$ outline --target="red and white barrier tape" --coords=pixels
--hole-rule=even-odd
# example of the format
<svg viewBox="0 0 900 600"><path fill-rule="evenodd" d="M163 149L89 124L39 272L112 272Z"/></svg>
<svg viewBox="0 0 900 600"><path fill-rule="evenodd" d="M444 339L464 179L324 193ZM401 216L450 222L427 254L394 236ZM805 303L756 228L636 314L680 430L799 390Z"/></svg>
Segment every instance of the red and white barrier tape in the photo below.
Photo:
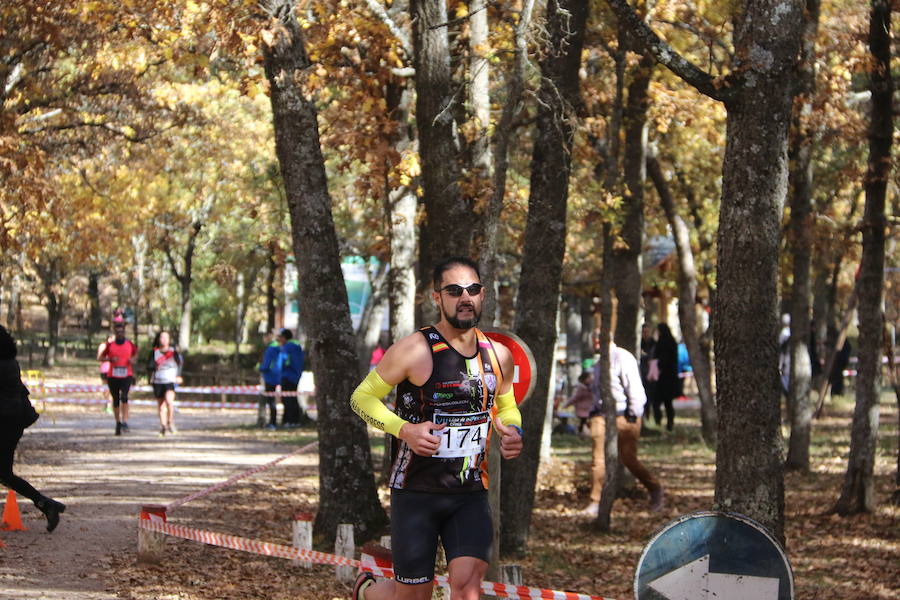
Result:
<svg viewBox="0 0 900 600"><path fill-rule="evenodd" d="M310 550L300 549L289 546L176 525L156 519L139 519L139 528L189 540L251 553L319 564L356 567L382 577L393 577L392 569L349 558ZM482 582L482 591L485 595L509 598L561 600L611 600L603 597L571 592L566 592L488 582ZM444 587L449 587L449 580L444 574L436 577L435 584Z"/></svg>
<svg viewBox="0 0 900 600"><path fill-rule="evenodd" d="M296 391L270 392L263 391L263 387L256 385L243 385L239 386L176 386L176 391L183 393L207 394L256 395L271 396L296 396L303 393ZM41 388L44 392L53 393L82 393L103 392L107 390L107 386L100 384L45 383ZM150 392L154 390L150 385L132 385L129 390L140 392Z"/></svg>
<svg viewBox="0 0 900 600"><path fill-rule="evenodd" d="M315 441L308 444L290 453L277 458L265 464L260 465L242 473L235 475L224 481L174 501L166 506L166 511L168 512L192 500L202 497L219 490L247 477L265 470L286 459L308 451L316 447L319 442Z"/></svg>
<svg viewBox="0 0 900 600"><path fill-rule="evenodd" d="M612 600L599 596L595 596L573 592L568 592L490 582L482 582L482 594L485 595L506 598L563 600ZM360 570L370 572L377 576L385 578L393 578L393 571L390 567L380 566L374 563L367 555L362 555L360 563ZM448 575L435 575L435 585L449 589L450 585Z"/></svg>
<svg viewBox="0 0 900 600"><path fill-rule="evenodd" d="M172 536L217 546L258 554L315 563L357 567L360 564L357 560L310 550L304 550L279 544L264 542L257 540L196 529L164 522L154 519L139 519L139 528L157 532Z"/></svg>
<svg viewBox="0 0 900 600"><path fill-rule="evenodd" d="M186 408L240 409L258 409L259 405L258 402L232 402L210 401L189 401L175 400L175 409ZM34 403L43 402L61 404L92 405L104 405L107 401L99 397L87 398L50 397L46 398L34 398ZM129 405L145 406L157 406L156 400L142 399L129 399Z"/></svg>

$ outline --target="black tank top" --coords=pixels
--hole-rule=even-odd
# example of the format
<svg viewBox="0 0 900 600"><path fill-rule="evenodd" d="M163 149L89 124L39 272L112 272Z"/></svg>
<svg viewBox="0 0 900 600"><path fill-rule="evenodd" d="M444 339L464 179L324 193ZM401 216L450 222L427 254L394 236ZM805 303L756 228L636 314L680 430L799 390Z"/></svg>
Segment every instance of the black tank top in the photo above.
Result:
<svg viewBox="0 0 900 600"><path fill-rule="evenodd" d="M437 456L425 457L414 454L406 443L395 437L393 445L393 459L389 484L391 488L436 492L460 492L487 489L488 483L485 450L492 427L490 417L499 383L502 377L495 351L490 341L481 331L476 329L477 349L473 356L467 357L456 351L433 326L419 330L431 348L433 364L431 377L420 388L406 379L397 386L396 415L412 423L428 421L445 423L447 427L434 433L443 440Z"/></svg>

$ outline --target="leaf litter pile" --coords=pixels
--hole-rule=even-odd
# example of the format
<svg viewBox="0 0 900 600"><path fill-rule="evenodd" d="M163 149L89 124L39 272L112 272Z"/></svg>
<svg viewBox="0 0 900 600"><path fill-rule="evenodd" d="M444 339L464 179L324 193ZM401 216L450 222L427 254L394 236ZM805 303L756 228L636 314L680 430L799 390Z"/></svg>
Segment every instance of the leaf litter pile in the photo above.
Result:
<svg viewBox="0 0 900 600"><path fill-rule="evenodd" d="M695 412L686 411L678 416L673 434L651 428L641 441L639 457L660 477L666 489L666 505L661 512L649 512L645 490L630 480L613 508L613 533L595 533L590 520L578 513L589 501L590 439L554 435L554 457L541 468L527 558L511 561L521 565L526 586L578 592L623 600L633 597L634 572L643 549L654 533L675 517L713 507L715 454L699 440L699 420ZM878 505L874 513L842 518L828 513L840 490L848 450L852 405L846 402L828 407L814 426L811 472L785 474L787 552L794 572L795 597L804 599L885 600L900 598L900 509L888 503L894 488L897 454L897 408L889 401L882 404L875 487ZM318 565L308 569L291 561L230 550L169 537L163 564L156 566L139 565L134 557L116 561L114 588L120 598L134 600L209 600L216 599L321 600L344 599L350 597L350 585L336 580L334 567ZM174 523L281 544L291 545L291 519L296 512L315 512L317 477L314 468L286 463L181 507L169 519ZM245 431L223 435L255 435Z"/></svg>

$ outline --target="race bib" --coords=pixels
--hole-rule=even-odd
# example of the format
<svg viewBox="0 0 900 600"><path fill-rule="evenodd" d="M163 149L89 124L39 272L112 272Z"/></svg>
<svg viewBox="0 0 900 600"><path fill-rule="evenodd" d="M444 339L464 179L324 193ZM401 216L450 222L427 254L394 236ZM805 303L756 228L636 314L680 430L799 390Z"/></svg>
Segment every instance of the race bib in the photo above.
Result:
<svg viewBox="0 0 900 600"><path fill-rule="evenodd" d="M470 413L434 413L433 422L446 425L444 429L432 432L441 438L440 448L433 456L439 458L455 458L476 455L484 451L490 424L489 411Z"/></svg>
<svg viewBox="0 0 900 600"><path fill-rule="evenodd" d="M124 378L128 376L128 367L112 367L112 378Z"/></svg>

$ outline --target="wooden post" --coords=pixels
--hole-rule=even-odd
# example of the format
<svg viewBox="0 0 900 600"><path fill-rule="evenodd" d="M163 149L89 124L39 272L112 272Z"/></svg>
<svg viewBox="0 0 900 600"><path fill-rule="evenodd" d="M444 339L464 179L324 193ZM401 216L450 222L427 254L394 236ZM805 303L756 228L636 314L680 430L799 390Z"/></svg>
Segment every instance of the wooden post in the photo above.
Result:
<svg viewBox="0 0 900 600"><path fill-rule="evenodd" d="M335 555L354 559L355 548L353 528L352 524L339 524L337 530L335 542ZM348 582L354 581L356 574L356 569L351 566L340 565L336 567L336 576L339 581Z"/></svg>
<svg viewBox="0 0 900 600"><path fill-rule="evenodd" d="M139 528L138 531L138 562L146 564L160 564L165 554L166 535L162 533ZM140 519L155 522L166 522L166 507L162 505L143 505L140 514Z"/></svg>
<svg viewBox="0 0 900 600"><path fill-rule="evenodd" d="M294 547L301 550L312 550L312 533L313 515L309 513L298 513L294 515L293 528L293 534L292 538ZM313 563L306 561L299 561L299 565L306 568L311 568Z"/></svg>
<svg viewBox="0 0 900 600"><path fill-rule="evenodd" d="M500 582L508 585L523 586L523 579L521 565L515 564L501 564Z"/></svg>

